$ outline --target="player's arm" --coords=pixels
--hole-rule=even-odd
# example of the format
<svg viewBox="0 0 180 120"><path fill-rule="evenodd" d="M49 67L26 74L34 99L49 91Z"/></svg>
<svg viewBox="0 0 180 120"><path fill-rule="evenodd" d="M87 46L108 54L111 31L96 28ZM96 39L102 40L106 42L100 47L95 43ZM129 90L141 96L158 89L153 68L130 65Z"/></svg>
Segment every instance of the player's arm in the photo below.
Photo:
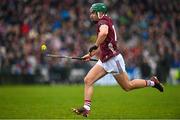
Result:
<svg viewBox="0 0 180 120"><path fill-rule="evenodd" d="M103 43L107 36L108 32L108 25L104 24L100 26L99 29L100 33L99 31L95 45L98 46L102 43Z"/></svg>
<svg viewBox="0 0 180 120"><path fill-rule="evenodd" d="M107 36L108 32L108 25L104 24L99 27L99 31L95 45L93 46L89 49L89 53L83 56L83 57L86 61L90 60L91 57L95 55L96 55L97 51L98 53L98 48L101 43L103 43Z"/></svg>
<svg viewBox="0 0 180 120"><path fill-rule="evenodd" d="M107 36L108 32L108 25L104 24L99 27L99 31L95 45L90 48L89 51L90 56L94 56L96 53L96 51L100 44L103 43Z"/></svg>

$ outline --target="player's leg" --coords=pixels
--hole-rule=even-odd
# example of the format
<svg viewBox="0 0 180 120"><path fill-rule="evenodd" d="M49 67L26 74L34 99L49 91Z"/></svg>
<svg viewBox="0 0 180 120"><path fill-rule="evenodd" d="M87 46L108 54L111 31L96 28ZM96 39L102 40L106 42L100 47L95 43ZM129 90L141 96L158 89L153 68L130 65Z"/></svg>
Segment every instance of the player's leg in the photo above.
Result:
<svg viewBox="0 0 180 120"><path fill-rule="evenodd" d="M122 71L122 73L121 71L118 75L114 75L114 76L116 80L122 88L126 91L128 91L139 88L147 87L151 86L157 89L161 92L163 92L163 87L162 85L157 78L158 77L153 76L148 80L140 79L136 79L129 81L127 73Z"/></svg>
<svg viewBox="0 0 180 120"><path fill-rule="evenodd" d="M119 84L125 91L129 91L133 89L141 88L151 86L156 88L160 91L163 92L163 87L155 76L151 77L150 80L139 79L135 79L130 81L126 72L125 67L125 63L123 58L121 54L120 54L113 59L114 60L108 61L110 62L109 64L111 65L108 65L109 67L113 66L112 70L113 69L119 74L114 75L114 76L116 80ZM108 62L106 63L108 64Z"/></svg>
<svg viewBox="0 0 180 120"><path fill-rule="evenodd" d="M107 64L110 70L111 69L112 69L118 73L113 75L115 76L114 77L120 86L126 91L127 91L137 88L141 88L146 86L146 81L141 79L137 79L132 81L129 81L129 79L125 69L125 63L122 55L120 54L117 56L113 58L115 59L110 60L108 64L108 61ZM110 68L111 67L113 68Z"/></svg>
<svg viewBox="0 0 180 120"><path fill-rule="evenodd" d="M84 81L85 85L84 92L84 99L87 100L91 100L93 92L93 86L94 82L101 78L102 77L107 74L107 73L102 66L101 66L97 64L88 72L89 73L85 76Z"/></svg>
<svg viewBox="0 0 180 120"><path fill-rule="evenodd" d="M88 72L88 73L84 79L84 85L85 83L84 90L84 106L79 108L74 108L73 111L78 114L82 114L83 116L87 117L87 116L90 111L91 101L93 93L93 86L94 82L101 78L102 77L107 74L107 73L102 66L101 66L97 64Z"/></svg>
<svg viewBox="0 0 180 120"><path fill-rule="evenodd" d="M130 82L127 74L127 73L122 71L122 73L121 71L118 75L114 75L115 78L118 83L125 91L129 91L133 89L146 87L147 85L146 84L146 80L140 79L135 79L131 81Z"/></svg>

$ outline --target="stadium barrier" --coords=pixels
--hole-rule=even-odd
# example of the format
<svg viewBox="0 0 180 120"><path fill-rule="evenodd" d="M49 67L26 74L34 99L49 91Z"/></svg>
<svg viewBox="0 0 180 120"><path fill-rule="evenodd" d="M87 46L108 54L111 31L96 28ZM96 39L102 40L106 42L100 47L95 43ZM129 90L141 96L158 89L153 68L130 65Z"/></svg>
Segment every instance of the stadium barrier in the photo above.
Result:
<svg viewBox="0 0 180 120"><path fill-rule="evenodd" d="M0 74L0 85L9 84L32 84L36 83L36 81L37 75L20 75L6 74Z"/></svg>

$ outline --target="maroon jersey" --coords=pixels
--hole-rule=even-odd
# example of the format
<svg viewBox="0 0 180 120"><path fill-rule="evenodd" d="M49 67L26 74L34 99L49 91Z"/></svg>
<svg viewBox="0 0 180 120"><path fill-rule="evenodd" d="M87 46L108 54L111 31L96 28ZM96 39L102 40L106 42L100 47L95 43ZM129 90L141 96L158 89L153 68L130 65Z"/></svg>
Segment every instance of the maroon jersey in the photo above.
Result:
<svg viewBox="0 0 180 120"><path fill-rule="evenodd" d="M103 42L103 43L100 44L100 60L103 62L105 62L111 58L119 54L116 43L117 39L117 38L114 26L112 22L112 19L111 18L107 16L104 16L98 21L97 26L97 35L100 31L99 30L100 26L104 24L108 26L108 33L106 38Z"/></svg>

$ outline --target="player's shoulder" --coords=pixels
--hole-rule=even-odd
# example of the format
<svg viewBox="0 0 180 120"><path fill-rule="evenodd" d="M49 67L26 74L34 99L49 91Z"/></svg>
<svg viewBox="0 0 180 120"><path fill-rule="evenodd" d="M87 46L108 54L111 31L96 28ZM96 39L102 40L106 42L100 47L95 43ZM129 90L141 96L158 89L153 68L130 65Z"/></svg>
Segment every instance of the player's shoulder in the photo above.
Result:
<svg viewBox="0 0 180 120"><path fill-rule="evenodd" d="M104 15L106 16L104 16L99 20L104 20L111 21L112 19L108 16Z"/></svg>
<svg viewBox="0 0 180 120"><path fill-rule="evenodd" d="M104 16L98 21L98 25L100 25L104 24L108 25L112 23L112 19L108 16Z"/></svg>

